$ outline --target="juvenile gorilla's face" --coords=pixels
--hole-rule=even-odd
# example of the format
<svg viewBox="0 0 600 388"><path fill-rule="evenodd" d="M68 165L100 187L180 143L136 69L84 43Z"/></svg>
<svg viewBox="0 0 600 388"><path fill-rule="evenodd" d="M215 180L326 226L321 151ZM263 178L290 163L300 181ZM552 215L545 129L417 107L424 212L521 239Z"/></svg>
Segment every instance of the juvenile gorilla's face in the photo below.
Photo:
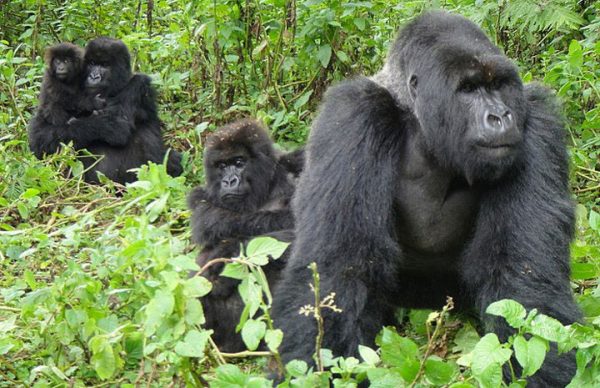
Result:
<svg viewBox="0 0 600 388"><path fill-rule="evenodd" d="M216 161L214 166L217 170L220 184L219 195L222 203L235 205L236 203L243 202L250 192L250 186L247 177L245 173L247 158L245 155L236 155L226 160L220 160Z"/></svg>
<svg viewBox="0 0 600 388"><path fill-rule="evenodd" d="M85 82L85 88L98 91L108 87L110 79L111 71L110 64L106 63L98 63L95 61L91 61L87 64L86 71L87 76Z"/></svg>
<svg viewBox="0 0 600 388"><path fill-rule="evenodd" d="M72 58L66 57L57 57L52 59L52 67L54 76L61 81L66 82L74 78L77 72L76 68L76 64Z"/></svg>
<svg viewBox="0 0 600 388"><path fill-rule="evenodd" d="M469 183L476 181L494 181L506 173L520 156L521 152L525 117L525 101L522 84L515 67L506 57L492 53L481 55L445 52L440 71L428 77L419 77L412 81L411 89L416 96L415 108L424 130L429 147L434 155L441 155L442 163L462 173Z"/></svg>

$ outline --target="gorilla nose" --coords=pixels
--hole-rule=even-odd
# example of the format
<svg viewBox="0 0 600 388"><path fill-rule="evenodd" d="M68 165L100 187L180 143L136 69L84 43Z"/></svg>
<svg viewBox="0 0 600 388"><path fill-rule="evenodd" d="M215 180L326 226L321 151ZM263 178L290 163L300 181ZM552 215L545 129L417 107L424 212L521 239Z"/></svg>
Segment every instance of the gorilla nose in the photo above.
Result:
<svg viewBox="0 0 600 388"><path fill-rule="evenodd" d="M236 188L239 184L239 178L236 176L232 176L230 177L224 177L222 183L223 183L223 187L227 189L232 189Z"/></svg>
<svg viewBox="0 0 600 388"><path fill-rule="evenodd" d="M509 130L513 127L514 123L513 116L508 110L501 113L497 112L486 111L485 116L484 125L486 130L493 132L504 132Z"/></svg>

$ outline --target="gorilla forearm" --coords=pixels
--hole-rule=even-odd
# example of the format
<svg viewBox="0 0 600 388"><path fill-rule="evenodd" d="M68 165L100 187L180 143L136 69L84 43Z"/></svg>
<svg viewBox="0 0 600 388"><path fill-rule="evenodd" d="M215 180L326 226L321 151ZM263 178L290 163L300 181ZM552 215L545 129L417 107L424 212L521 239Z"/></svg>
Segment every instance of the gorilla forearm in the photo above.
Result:
<svg viewBox="0 0 600 388"><path fill-rule="evenodd" d="M266 234L275 231L293 228L293 217L289 209L270 211L260 211L249 213L239 213L215 206L205 201L199 203L196 208L197 220L194 233L198 244L205 245L232 238L247 239Z"/></svg>

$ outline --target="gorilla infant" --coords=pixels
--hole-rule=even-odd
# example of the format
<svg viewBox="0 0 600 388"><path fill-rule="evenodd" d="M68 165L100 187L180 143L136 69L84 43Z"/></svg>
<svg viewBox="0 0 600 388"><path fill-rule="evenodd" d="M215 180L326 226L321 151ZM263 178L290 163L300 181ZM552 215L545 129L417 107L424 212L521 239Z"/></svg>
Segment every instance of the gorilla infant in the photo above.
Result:
<svg viewBox="0 0 600 388"><path fill-rule="evenodd" d="M529 309L535 308L567 324L581 318L569 285L569 243L573 234L574 210L568 187L568 163L562 119L550 93L538 85L523 85L516 67L495 47L477 26L463 17L442 12L423 14L403 28L392 47L383 70L373 77L349 80L328 91L307 145L307 160L292 205L296 222L296 240L277 290L273 308L274 321L285 333L280 351L284 360L302 359L310 363L317 331L314 319L298 315L301 305L312 304L310 263L316 261L321 279L321 296L336 292L335 303L344 311L338 314L325 310L323 347L345 357L356 353L358 344L371 344L382 325L392 323L394 307L440 308L449 294L461 308L476 308L484 327L504 339L513 332L502 319L485 314L487 305L502 298L513 298ZM558 355L554 347L547 356L541 371L528 379L529 386L544 387L565 386L576 371L573 354Z"/></svg>
<svg viewBox="0 0 600 388"><path fill-rule="evenodd" d="M193 210L192 225L194 242L203 247L197 261L201 267L212 259L237 257L240 253L240 245L253 237L268 235L287 242L292 242L294 222L289 205L294 189L294 176L301 171L304 159L302 150L281 154L276 152L266 130L257 121L246 119L226 125L207 138L204 156L204 168L206 176L206 187L195 188L188 198L189 207ZM213 339L222 351L230 352L243 351L245 347L239 334L234 332L244 305L237 291L238 280L218 276L224 265L218 264L208 268L204 274L213 284L212 292L202 299L208 328L214 329ZM268 264L263 268L271 287L277 282L285 261L285 252L283 257Z"/></svg>

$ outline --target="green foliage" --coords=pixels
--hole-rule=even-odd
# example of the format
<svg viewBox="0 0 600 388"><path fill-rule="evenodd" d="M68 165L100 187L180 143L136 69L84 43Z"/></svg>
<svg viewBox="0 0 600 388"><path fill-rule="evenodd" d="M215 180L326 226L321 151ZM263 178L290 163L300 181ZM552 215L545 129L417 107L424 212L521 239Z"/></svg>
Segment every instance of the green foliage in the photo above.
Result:
<svg viewBox="0 0 600 388"><path fill-rule="evenodd" d="M269 387L262 357L271 356L279 363L277 349L284 335L274 327L268 311L273 299L261 268L269 258L277 258L287 245L266 238L251 242L242 256L229 261L221 275L241 280L238 290L246 304L237 328L249 350L235 356L219 352L205 327L202 299L213 287L204 277L187 275L199 271L189 239L189 213L185 205L185 194L203 179L201 152L204 137L220 124L247 114L264 120L281 146L303 143L323 93L330 84L357 74L371 74L379 69L398 26L425 8L440 7L459 12L479 23L521 68L526 81L540 80L556 91L565 111L572 166L571 185L577 201L577 231L572 247L572 284L586 322L565 327L552 318L525 309L514 301L499 301L487 309L517 330L504 344L492 333L481 338L470 323L442 312L404 311L410 321L399 330L385 327L377 338L378 349L360 346L357 357L340 357L320 348L320 358L328 371L316 371L301 360L279 367L286 372L281 387L329 386L352 387L366 379L374 387L432 386L468 387L501 385L500 370L505 365L522 366L522 372L513 377L512 386L524 386L524 378L537 372L551 343L557 342L560 351L576 351L578 371L570 387L600 386L600 127L600 41L600 3L589 1L500 1L482 0L391 2L380 0L348 2L338 0L278 1L115 1L0 0L0 274L0 386L167 386L171 385ZM163 165L150 164L138 170L140 180L124 189L110 182L98 187L83 183L83 166L68 147L40 162L28 151L26 127L37 101L43 71L43 48L62 40L82 44L99 34L122 38L131 49L134 69L150 74L158 90L160 115L164 122L167 142L185 152L185 177L169 178ZM244 356L247 362L231 364Z"/></svg>

